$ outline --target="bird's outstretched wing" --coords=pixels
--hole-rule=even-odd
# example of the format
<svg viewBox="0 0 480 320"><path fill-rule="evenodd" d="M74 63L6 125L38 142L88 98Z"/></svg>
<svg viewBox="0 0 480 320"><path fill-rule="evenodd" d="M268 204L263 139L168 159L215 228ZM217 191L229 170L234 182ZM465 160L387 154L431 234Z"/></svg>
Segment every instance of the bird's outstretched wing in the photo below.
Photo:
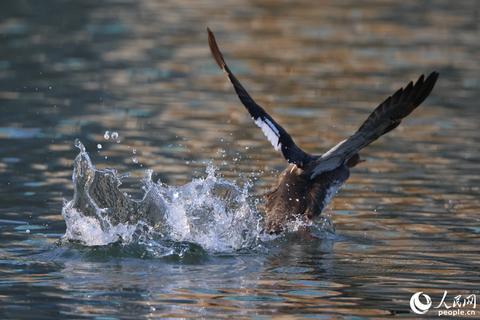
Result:
<svg viewBox="0 0 480 320"><path fill-rule="evenodd" d="M400 89L378 106L370 115L357 131L355 134L344 140L316 159L310 168L312 168L311 177L312 179L324 172L333 170L358 153L360 149L365 147L383 135L397 127L401 122L408 115L424 101L431 92L435 84L438 77L438 72L432 72L425 80L422 74L414 85L411 81L405 88Z"/></svg>
<svg viewBox="0 0 480 320"><path fill-rule="evenodd" d="M209 46L213 57L218 65L228 76L240 100L249 112L255 123L262 130L264 134L273 146L276 151L280 150L284 157L289 163L295 164L302 169L312 158L311 156L299 148L294 142L292 138L262 107L257 104L245 89L229 68L225 61L223 56L216 42L213 32L207 28Z"/></svg>

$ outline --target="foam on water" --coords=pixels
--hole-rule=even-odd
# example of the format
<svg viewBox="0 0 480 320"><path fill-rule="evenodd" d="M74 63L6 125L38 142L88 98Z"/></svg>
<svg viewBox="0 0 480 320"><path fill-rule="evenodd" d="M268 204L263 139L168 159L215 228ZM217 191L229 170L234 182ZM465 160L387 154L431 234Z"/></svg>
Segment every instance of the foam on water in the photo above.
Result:
<svg viewBox="0 0 480 320"><path fill-rule="evenodd" d="M72 202L68 202L61 211L67 225L66 232L64 236L65 239L78 241L88 246L97 246L104 245L121 240L128 242L130 242L134 233L137 228L137 224L133 225L125 224L121 224L113 225L109 223L108 218L104 218L103 221L92 217L86 216L75 208L71 206ZM104 225L108 225L107 229Z"/></svg>
<svg viewBox="0 0 480 320"><path fill-rule="evenodd" d="M216 176L213 168L209 167L205 178L195 179L183 186L170 186L152 181L151 172L147 171L143 184L144 198L136 201L120 190L121 179L114 169L96 169L83 145L77 140L76 145L80 150L74 162L73 180L74 186L74 198L64 204L62 212L67 228L64 239L76 241L88 246L106 245L114 242L131 243L142 243L148 246L163 246L162 241L187 242L198 244L205 250L213 252L228 252L254 247L259 244L261 232L260 216L248 200L248 185L241 188L232 182Z"/></svg>

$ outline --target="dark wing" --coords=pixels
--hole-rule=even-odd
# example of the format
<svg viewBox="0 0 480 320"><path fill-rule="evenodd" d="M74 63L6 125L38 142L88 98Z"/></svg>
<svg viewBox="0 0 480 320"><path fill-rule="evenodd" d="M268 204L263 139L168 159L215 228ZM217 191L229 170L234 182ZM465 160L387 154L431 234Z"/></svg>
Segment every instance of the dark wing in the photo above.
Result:
<svg viewBox="0 0 480 320"><path fill-rule="evenodd" d="M287 161L296 165L301 168L311 159L311 156L306 153L297 146L291 137L271 116L267 114L265 110L255 102L229 68L226 63L222 54L220 51L215 39L214 35L211 30L207 28L209 45L213 57L219 66L228 76L239 98L250 114L257 126L260 127L264 134L271 143L276 151L280 150Z"/></svg>
<svg viewBox="0 0 480 320"><path fill-rule="evenodd" d="M397 127L401 122L408 115L424 101L431 92L435 84L438 77L438 72L432 72L425 80L422 74L414 85L411 81L404 89L402 88L389 97L375 109L361 126L354 135L341 142L328 151L315 161L312 171L311 177L312 179L323 172L333 170L359 152L359 150L365 147L383 135Z"/></svg>

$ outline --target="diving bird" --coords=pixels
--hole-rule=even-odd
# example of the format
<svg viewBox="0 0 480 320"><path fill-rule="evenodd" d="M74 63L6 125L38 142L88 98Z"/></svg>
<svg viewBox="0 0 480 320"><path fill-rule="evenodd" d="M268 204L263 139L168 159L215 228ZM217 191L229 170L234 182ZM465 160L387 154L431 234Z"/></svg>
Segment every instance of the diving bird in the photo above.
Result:
<svg viewBox="0 0 480 320"><path fill-rule="evenodd" d="M207 28L209 46L214 59L218 65L226 74L240 100L248 111L254 122L262 131L273 146L275 150L280 151L289 164L285 170L281 173L276 184L265 196L265 231L269 233L278 233L285 230L287 223L298 219L312 220L319 216L345 181L349 178L350 168L355 167L360 161L359 151L383 135L396 128L401 122L405 118L423 102L431 92L438 78L438 72L433 72L426 78L422 74L415 83L411 82L404 88L398 90L379 105L369 116L355 133L323 154L319 155L310 154L301 149L283 127L276 122L261 106L256 103L229 68L216 42L213 32Z"/></svg>

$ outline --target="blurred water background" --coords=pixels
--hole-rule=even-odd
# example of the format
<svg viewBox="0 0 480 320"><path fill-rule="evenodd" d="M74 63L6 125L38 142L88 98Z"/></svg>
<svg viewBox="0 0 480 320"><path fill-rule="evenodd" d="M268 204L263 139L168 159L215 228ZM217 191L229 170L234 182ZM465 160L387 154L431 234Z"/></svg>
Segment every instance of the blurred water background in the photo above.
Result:
<svg viewBox="0 0 480 320"><path fill-rule="evenodd" d="M0 9L0 318L86 318L233 317L237 318L281 316L322 318L411 317L408 302L413 292L426 291L437 303L446 289L451 297L460 294L479 293L480 203L480 5L478 1L232 1L156 1L150 0L64 1L2 0ZM76 138L83 141L96 168L111 168L129 174L121 188L136 198L142 195L140 178L151 168L154 180L177 186L205 176L208 162L217 168L217 174L239 185L251 182L250 193L265 192L286 164L256 128L209 55L205 27L213 28L230 65L255 98L281 122L304 149L319 154L353 132L381 100L423 73L438 70L441 76L430 98L397 129L361 152L367 161L354 169L349 182L331 204L328 214L336 229L334 238L316 239L287 236L260 250L214 253L199 247L161 258L145 255L145 248L112 244L108 246L58 245L67 227L61 213L64 199L73 198L72 163L78 151L73 145Z"/></svg>

